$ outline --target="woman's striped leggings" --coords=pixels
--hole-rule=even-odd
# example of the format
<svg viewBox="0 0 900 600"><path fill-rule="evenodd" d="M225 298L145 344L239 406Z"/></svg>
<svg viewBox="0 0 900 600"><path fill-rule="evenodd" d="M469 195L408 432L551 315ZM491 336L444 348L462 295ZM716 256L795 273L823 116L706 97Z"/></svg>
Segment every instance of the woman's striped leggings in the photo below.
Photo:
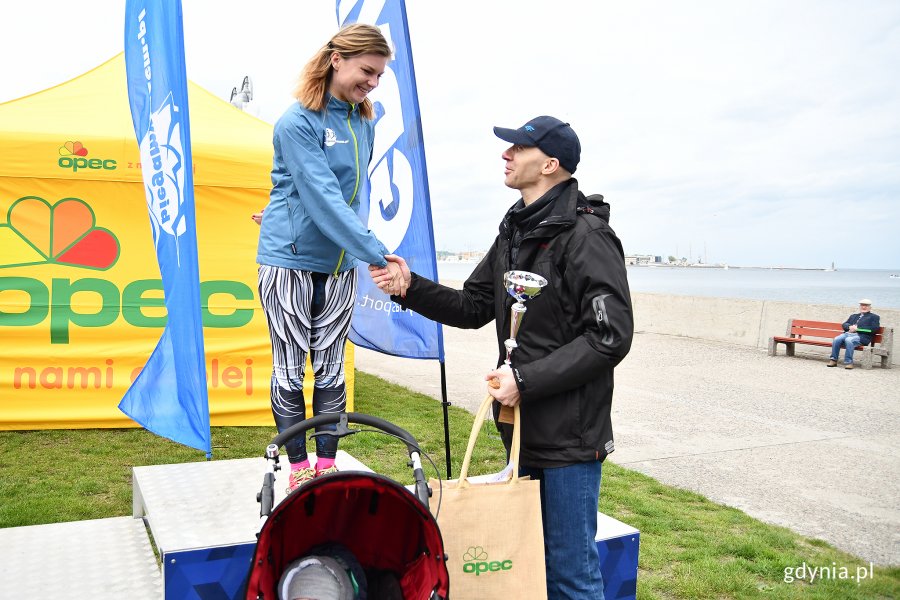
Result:
<svg viewBox="0 0 900 600"><path fill-rule="evenodd" d="M314 415L343 412L346 408L346 396L344 366L344 350L356 295L356 269L334 275L264 265L260 265L258 275L259 296L267 321L271 339L273 368L271 382L271 405L277 429L281 432L306 418L303 382L308 355L315 375L312 405ZM336 437L324 435L315 437L317 457L335 458L338 442ZM307 458L305 439L301 436L285 444L289 459L293 464ZM335 428L329 426L317 428L317 432Z"/></svg>

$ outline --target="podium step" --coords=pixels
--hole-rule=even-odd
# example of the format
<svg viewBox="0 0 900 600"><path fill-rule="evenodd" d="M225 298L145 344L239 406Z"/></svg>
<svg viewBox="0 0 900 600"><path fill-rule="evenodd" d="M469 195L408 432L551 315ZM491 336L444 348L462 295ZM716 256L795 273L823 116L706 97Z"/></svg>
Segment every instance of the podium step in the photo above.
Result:
<svg viewBox="0 0 900 600"><path fill-rule="evenodd" d="M162 578L143 521L130 517L112 518L0 529L0 598L15 598L21 600L52 598L69 598L157 600L162 597Z"/></svg>
<svg viewBox="0 0 900 600"><path fill-rule="evenodd" d="M266 468L265 458L253 458L133 467L133 517L145 517L160 555L177 550L218 547L255 541L260 522L256 495L260 490ZM368 467L340 449L335 460L340 471L372 471ZM280 462L282 468L276 475L275 504L284 499L290 465L283 455ZM315 461L315 455L310 453L310 460Z"/></svg>
<svg viewBox="0 0 900 600"><path fill-rule="evenodd" d="M200 597L237 598L251 558L260 521L256 494L261 486L266 467L264 458L255 458L135 467L133 471L133 516L7 528L0 529L0 599L34 600L54 597L99 600L151 600ZM339 470L372 470L340 449L336 461ZM275 490L275 503L284 499L289 465L283 456ZM163 564L162 571L154 554L153 541Z"/></svg>
<svg viewBox="0 0 900 600"><path fill-rule="evenodd" d="M266 470L265 458L252 458L137 467L133 467L133 514L146 520L161 559L164 597L168 599L183 598L239 598L248 573L260 525L259 510L256 495L260 490ZM336 458L336 465L340 471L372 471L368 467L340 449ZM280 462L282 469L276 474L275 503L279 503L285 496L289 470L287 459L283 456ZM310 461L316 460L314 454L310 454Z"/></svg>

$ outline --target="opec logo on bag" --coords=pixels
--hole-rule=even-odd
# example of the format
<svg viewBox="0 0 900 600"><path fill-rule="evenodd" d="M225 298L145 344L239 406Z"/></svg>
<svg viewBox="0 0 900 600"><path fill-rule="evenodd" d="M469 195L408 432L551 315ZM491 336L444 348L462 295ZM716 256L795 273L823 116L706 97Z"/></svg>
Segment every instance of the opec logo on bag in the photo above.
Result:
<svg viewBox="0 0 900 600"><path fill-rule="evenodd" d="M508 571L513 568L513 561L509 559L488 561L488 553L480 546L469 547L463 556L463 572L469 574L474 574L478 576L483 573L489 572Z"/></svg>

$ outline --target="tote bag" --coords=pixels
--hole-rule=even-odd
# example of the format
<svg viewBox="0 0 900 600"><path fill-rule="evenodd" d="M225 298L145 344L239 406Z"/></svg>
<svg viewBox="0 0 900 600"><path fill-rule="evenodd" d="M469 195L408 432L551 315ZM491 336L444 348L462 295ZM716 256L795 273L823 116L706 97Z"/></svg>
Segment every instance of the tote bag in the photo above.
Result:
<svg viewBox="0 0 900 600"><path fill-rule="evenodd" d="M445 481L431 480L432 495L429 506L436 518L442 534L450 577L449 596L450 600L483 600L521 598L540 600L546 599L546 579L540 497L540 481L518 476L521 431L519 407L515 407L513 438L510 455L511 477L504 481L491 483L478 483L468 478L468 470L477 437L493 400L492 396L487 396L476 415L458 480Z"/></svg>

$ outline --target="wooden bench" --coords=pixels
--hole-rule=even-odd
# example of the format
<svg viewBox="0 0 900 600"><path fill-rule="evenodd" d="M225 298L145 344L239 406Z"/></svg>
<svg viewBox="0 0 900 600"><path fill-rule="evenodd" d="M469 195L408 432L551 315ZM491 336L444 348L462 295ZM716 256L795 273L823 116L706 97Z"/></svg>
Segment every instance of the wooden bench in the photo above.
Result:
<svg viewBox="0 0 900 600"><path fill-rule="evenodd" d="M784 344L786 356L794 356L795 344L803 344L831 348L835 337L844 333L841 323L826 322L795 319L789 319L786 336L774 336L770 338L768 346L768 356L775 356L777 352L777 344ZM892 368L893 327L880 327L867 347L857 346L855 350L862 352L860 363L864 369L871 369L875 355L881 359L881 368Z"/></svg>

